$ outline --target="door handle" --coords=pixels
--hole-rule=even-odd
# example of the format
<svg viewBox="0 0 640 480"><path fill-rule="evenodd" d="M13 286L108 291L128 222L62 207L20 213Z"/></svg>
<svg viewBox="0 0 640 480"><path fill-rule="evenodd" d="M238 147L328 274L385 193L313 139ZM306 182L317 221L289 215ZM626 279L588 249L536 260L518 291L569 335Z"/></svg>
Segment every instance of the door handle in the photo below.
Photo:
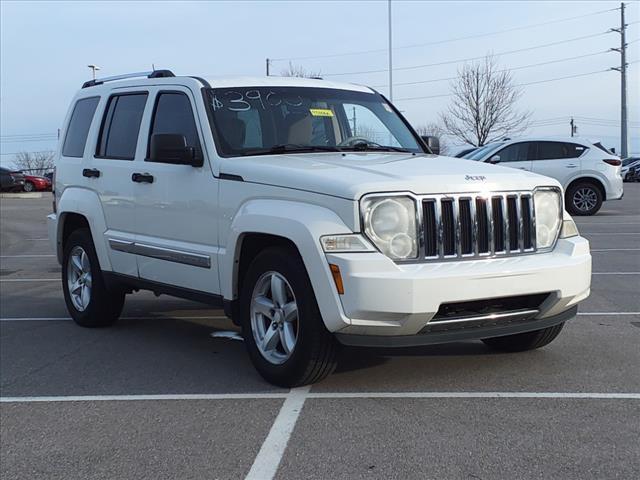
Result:
<svg viewBox="0 0 640 480"><path fill-rule="evenodd" d="M571 164L569 165L564 166L567 168L577 168L577 165Z"/></svg>
<svg viewBox="0 0 640 480"><path fill-rule="evenodd" d="M132 181L139 183L153 183L154 181L154 176L148 173L133 173L132 176Z"/></svg>
<svg viewBox="0 0 640 480"><path fill-rule="evenodd" d="M517 167L518 169L527 170L529 169L526 167Z"/></svg>
<svg viewBox="0 0 640 480"><path fill-rule="evenodd" d="M91 177L95 178L99 178L101 174L100 170L96 169L83 169L82 174L84 177L91 178Z"/></svg>

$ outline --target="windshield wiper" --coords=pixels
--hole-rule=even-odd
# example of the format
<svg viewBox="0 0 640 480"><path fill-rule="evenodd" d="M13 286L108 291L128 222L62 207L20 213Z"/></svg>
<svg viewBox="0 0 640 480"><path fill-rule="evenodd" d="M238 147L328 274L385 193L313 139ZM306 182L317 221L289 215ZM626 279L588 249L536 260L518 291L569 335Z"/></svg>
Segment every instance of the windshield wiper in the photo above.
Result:
<svg viewBox="0 0 640 480"><path fill-rule="evenodd" d="M392 146L374 145L362 143L363 144L357 144L351 147L346 147L342 150L359 151L388 151L408 153L413 153L412 151L404 148Z"/></svg>
<svg viewBox="0 0 640 480"><path fill-rule="evenodd" d="M243 152L243 156L258 155L281 154L286 153L321 152L342 152L341 148L333 146L312 145L290 144L280 144L269 148L250 150Z"/></svg>

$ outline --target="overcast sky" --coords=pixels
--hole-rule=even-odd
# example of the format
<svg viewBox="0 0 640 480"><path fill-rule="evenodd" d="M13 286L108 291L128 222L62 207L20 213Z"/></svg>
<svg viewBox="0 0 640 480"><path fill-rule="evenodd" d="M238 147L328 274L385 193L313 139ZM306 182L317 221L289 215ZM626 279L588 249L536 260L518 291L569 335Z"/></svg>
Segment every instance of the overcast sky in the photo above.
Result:
<svg viewBox="0 0 640 480"><path fill-rule="evenodd" d="M1 25L0 124L2 164L12 160L11 152L54 149L56 141L50 137L38 142L23 142L17 135L55 133L61 125L71 97L90 74L87 64L99 64L103 76L158 68L169 68L177 74L202 75L265 75L265 58L284 59L377 50L373 52L293 61L330 79L369 84L388 94L388 73L348 73L387 69L387 1L317 1L279 2L266 0L241 2L78 2L1 2ZM569 135L568 117L576 116L580 135L600 140L619 151L620 75L608 69L621 63L617 52L602 53L621 44L618 33L603 34L620 23L619 11L600 12L619 7L619 2L427 2L393 0L394 102L415 126L434 121L450 100L446 96L412 99L448 94L448 81L431 81L454 76L461 60L493 52L505 68L519 67L579 56L583 57L514 71L514 80L520 84L595 72L585 76L525 86L519 107L532 111L536 126L528 130L530 135ZM640 152L640 62L640 41L629 46L629 93L631 151ZM640 2L627 3L628 42L640 39ZM272 73L279 74L287 64L286 60L273 61ZM556 45L513 53L506 52L562 41ZM406 69L412 66L448 62L443 65ZM583 18L556 22L576 15ZM430 83L399 85L403 83L426 81ZM475 38L449 41L467 35ZM595 36L573 41L564 41L591 35Z"/></svg>

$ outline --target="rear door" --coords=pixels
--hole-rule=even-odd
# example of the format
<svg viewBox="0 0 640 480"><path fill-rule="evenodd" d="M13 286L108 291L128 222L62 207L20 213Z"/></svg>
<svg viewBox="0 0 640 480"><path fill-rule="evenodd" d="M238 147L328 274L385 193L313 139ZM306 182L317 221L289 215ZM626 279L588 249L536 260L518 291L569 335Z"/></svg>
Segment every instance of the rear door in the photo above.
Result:
<svg viewBox="0 0 640 480"><path fill-rule="evenodd" d="M491 161L493 158L495 163L496 162L503 166L521 169L531 171L532 167L532 157L535 150L535 142L517 142L509 145L496 152L491 154L489 158L484 161ZM497 155L500 159L495 159Z"/></svg>
<svg viewBox="0 0 640 480"><path fill-rule="evenodd" d="M535 155L532 163L534 172L557 179L565 188L571 180L577 176L581 169L581 163L579 158L588 148L578 144L568 142L544 141L536 142L537 146Z"/></svg>
<svg viewBox="0 0 640 480"><path fill-rule="evenodd" d="M217 209L218 179L214 177L203 149L204 128L209 127L200 123L199 118L207 118L204 111L197 115L197 104L193 92L186 87L173 86L165 88L154 87L153 107L144 122L144 135L147 146L145 159L137 167L136 173L142 174L141 181L133 182L136 207L136 246L139 274L142 279L214 294L220 293L216 261L218 252L218 213ZM196 157L203 160L203 166L197 167L181 164L159 162L150 157L149 140L153 134L174 134L183 135L187 146L194 147ZM201 101L200 108L205 109Z"/></svg>
<svg viewBox="0 0 640 480"><path fill-rule="evenodd" d="M149 96L147 89L133 88L113 94L104 98L104 108L98 110L103 112L94 137L93 150L85 163L83 170L87 187L97 192L100 198L107 228L104 234L113 270L118 273L138 277L138 271L133 246L135 242L135 209L133 185L131 179L137 160L142 161L145 155L144 144L139 135L141 123Z"/></svg>

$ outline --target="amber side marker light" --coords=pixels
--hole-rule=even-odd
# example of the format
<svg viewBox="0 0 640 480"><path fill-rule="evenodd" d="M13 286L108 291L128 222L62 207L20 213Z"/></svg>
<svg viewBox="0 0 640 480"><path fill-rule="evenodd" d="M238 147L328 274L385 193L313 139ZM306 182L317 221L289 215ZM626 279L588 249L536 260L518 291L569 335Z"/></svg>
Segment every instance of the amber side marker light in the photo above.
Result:
<svg viewBox="0 0 640 480"><path fill-rule="evenodd" d="M338 266L334 264L329 264L333 279L337 289L337 291L340 295L344 294L344 287L342 279L340 270Z"/></svg>

